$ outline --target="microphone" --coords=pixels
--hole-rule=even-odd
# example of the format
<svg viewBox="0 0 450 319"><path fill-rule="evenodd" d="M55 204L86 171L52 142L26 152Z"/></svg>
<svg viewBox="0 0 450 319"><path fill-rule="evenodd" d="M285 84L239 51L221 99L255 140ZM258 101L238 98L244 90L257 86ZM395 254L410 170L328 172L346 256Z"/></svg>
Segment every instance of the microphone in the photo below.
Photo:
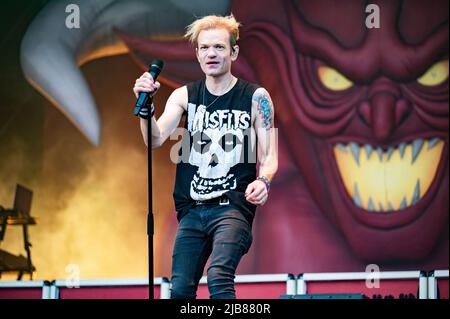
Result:
<svg viewBox="0 0 450 319"><path fill-rule="evenodd" d="M154 92L140 92L137 102L136 102L133 114L138 115L141 109L142 108L147 106L151 100L152 98L150 94ZM151 63L149 67L149 72L155 82L157 78L162 70L164 64L165 63L161 60L154 59Z"/></svg>

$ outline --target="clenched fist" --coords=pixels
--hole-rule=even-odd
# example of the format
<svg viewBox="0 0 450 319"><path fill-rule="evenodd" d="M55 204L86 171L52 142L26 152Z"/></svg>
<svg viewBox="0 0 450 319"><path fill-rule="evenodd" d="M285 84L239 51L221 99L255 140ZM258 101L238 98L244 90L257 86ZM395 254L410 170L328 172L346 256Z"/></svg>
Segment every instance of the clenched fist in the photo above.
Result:
<svg viewBox="0 0 450 319"><path fill-rule="evenodd" d="M154 96L159 88L160 88L160 84L157 80L155 83L149 72L144 72L141 77L137 79L133 88L133 91L137 99L139 97L139 93L143 92L147 92L150 93L151 91L151 96Z"/></svg>
<svg viewBox="0 0 450 319"><path fill-rule="evenodd" d="M255 181L249 184L245 192L245 196L247 201L255 205L260 206L264 205L267 200L268 196L268 192L266 186L263 182L259 180L255 180Z"/></svg>

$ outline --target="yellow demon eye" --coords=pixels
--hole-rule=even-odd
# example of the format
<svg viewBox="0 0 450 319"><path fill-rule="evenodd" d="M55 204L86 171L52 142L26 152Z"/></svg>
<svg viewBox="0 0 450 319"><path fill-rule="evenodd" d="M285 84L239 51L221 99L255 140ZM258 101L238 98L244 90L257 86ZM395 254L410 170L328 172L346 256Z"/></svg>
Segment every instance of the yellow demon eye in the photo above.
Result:
<svg viewBox="0 0 450 319"><path fill-rule="evenodd" d="M417 82L425 86L436 86L441 84L448 79L449 73L449 64L448 60L444 60L436 63L429 68L422 76L417 79Z"/></svg>
<svg viewBox="0 0 450 319"><path fill-rule="evenodd" d="M318 69L319 78L323 85L327 88L334 91L342 91L347 89L353 86L353 83L349 80L343 75L336 70L330 67L324 66L320 66Z"/></svg>

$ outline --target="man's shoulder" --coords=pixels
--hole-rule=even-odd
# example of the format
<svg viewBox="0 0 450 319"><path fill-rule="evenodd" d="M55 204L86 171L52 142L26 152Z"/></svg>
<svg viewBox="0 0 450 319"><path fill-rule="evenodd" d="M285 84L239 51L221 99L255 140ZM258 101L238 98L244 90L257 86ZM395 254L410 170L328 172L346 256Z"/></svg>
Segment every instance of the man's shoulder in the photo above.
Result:
<svg viewBox="0 0 450 319"><path fill-rule="evenodd" d="M188 109L187 108L188 97L186 85L180 87L175 89L171 94L168 101L171 100L170 104L175 104L179 106L184 110Z"/></svg>
<svg viewBox="0 0 450 319"><path fill-rule="evenodd" d="M266 97L266 99L269 95L270 97L269 93L264 87L260 86L253 92L253 95L252 100L255 101L259 101L261 97Z"/></svg>
<svg viewBox="0 0 450 319"><path fill-rule="evenodd" d="M175 89L174 90L171 95L176 96L184 96L186 94L187 90L187 86L185 85L182 86Z"/></svg>

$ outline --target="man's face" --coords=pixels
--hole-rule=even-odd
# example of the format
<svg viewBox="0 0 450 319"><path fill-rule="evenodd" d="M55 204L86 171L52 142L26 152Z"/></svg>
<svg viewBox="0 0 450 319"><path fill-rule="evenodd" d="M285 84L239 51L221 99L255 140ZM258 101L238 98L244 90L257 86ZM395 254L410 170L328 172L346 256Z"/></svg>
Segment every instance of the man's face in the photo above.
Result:
<svg viewBox="0 0 450 319"><path fill-rule="evenodd" d="M232 55L230 43L230 35L228 31L224 29L210 29L201 31L197 41L198 45L196 51L197 58L203 71L206 75L215 77L223 75L230 71L232 62L236 60L237 54L237 46L234 46L235 51Z"/></svg>

